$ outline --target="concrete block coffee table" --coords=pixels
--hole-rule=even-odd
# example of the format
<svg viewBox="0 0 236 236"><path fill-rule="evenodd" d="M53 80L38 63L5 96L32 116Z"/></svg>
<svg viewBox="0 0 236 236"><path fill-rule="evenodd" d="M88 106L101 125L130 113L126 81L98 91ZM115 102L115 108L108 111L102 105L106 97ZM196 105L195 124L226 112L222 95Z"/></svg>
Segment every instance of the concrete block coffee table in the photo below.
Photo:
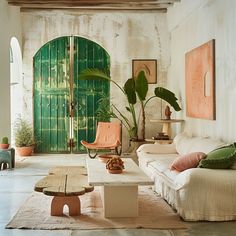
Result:
<svg viewBox="0 0 236 236"><path fill-rule="evenodd" d="M47 176L37 182L34 189L35 191L42 192L46 195L53 197L51 204L51 216L59 216L63 215L63 209L64 205L67 205L69 209L69 215L72 216L81 214L81 211L79 195L82 195L86 193L94 190L94 187L88 184L88 181L86 173L86 169L83 167L79 167L71 166L73 167L66 166L68 167L56 167L49 170L50 175Z"/></svg>
<svg viewBox="0 0 236 236"><path fill-rule="evenodd" d="M92 159L86 158L87 165L88 177L88 183L93 186L102 186L101 191L104 209L104 216L108 218L109 217L138 217L138 185L153 185L154 183L135 163L132 159L128 158L123 158L125 169L121 174L111 174L107 172L105 164L97 159Z"/></svg>

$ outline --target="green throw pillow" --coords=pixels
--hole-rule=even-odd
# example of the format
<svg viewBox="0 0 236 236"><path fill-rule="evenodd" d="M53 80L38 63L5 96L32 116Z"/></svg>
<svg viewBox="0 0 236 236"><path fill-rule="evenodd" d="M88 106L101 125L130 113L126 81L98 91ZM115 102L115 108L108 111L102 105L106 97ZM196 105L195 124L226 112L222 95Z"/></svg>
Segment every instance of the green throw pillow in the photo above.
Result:
<svg viewBox="0 0 236 236"><path fill-rule="evenodd" d="M201 160L198 166L198 167L202 168L221 169L225 169L230 168L233 164L236 158L236 149L234 145L234 144L228 146L213 150L213 151L207 154L206 158Z"/></svg>

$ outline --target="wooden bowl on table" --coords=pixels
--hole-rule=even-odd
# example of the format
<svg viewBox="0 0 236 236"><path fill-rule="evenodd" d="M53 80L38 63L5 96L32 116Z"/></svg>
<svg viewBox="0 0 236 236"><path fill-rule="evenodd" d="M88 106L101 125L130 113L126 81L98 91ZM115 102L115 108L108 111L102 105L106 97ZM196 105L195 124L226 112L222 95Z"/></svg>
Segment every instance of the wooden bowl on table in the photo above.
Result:
<svg viewBox="0 0 236 236"><path fill-rule="evenodd" d="M108 160L113 157L116 157L116 155L108 154L102 154L104 155L99 155L98 157L101 162L106 163L107 163Z"/></svg>

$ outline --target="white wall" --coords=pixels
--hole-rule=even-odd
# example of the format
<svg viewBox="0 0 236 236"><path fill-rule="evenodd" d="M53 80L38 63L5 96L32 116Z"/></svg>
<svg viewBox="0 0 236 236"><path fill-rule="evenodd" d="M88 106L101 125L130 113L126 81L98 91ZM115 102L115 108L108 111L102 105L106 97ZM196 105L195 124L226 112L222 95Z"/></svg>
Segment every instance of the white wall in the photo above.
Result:
<svg viewBox="0 0 236 236"><path fill-rule="evenodd" d="M111 77L123 86L125 81L132 76L132 59L158 59L158 84L154 85L150 85L150 91L153 91L156 86L165 84L167 73L167 69L170 63L169 50L169 36L167 28L166 14L153 12L136 12L129 11L125 12L113 11L109 12L105 11L71 11L48 11L26 12L22 13L24 45L23 50L23 64L25 95L25 113L32 117L32 107L33 57L38 50L47 42L57 37L74 35L84 37L96 42L106 49L110 56L111 60ZM117 94L117 88L111 85L111 95L114 103L123 110L125 110L125 99L123 95ZM151 102L147 112L147 121L152 117L160 118L160 101L156 100L152 102L156 107L151 107ZM150 135L157 132L147 124L147 132Z"/></svg>
<svg viewBox="0 0 236 236"><path fill-rule="evenodd" d="M236 132L235 119L236 113L235 109L236 105L236 33L235 29L236 23L236 0L181 0L181 3L176 3L174 7L168 11L167 17L168 21L168 26L171 36L171 64L168 71L168 87L173 89L181 97L183 112L176 114L185 119L185 130L195 135L208 136L216 138L221 138L228 142L235 141L236 137ZM205 120L186 117L185 90L185 53L211 39L215 39L216 85L216 120Z"/></svg>
<svg viewBox="0 0 236 236"><path fill-rule="evenodd" d="M9 52L11 37L15 36L21 44L21 25L20 12L18 7L8 7L7 1L0 1L0 30L1 28L0 39L1 44L0 47L0 74L1 72L0 79L1 84L0 87L0 106L1 110L0 115L0 138L3 136L7 136L10 138L11 129L10 108L10 69Z"/></svg>

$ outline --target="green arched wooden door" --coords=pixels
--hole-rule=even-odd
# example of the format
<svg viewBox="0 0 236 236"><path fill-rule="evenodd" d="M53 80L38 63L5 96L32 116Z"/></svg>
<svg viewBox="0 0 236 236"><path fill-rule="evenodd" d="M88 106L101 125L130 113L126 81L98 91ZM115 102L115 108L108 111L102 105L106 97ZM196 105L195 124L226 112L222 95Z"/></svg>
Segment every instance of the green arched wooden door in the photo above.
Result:
<svg viewBox="0 0 236 236"><path fill-rule="evenodd" d="M110 64L109 56L105 50L98 44L85 38L72 36L74 37L63 37L52 40L46 44L35 54L34 59L34 125L35 135L39 141L36 151L42 153L84 152L84 147L80 144L80 140L94 141L96 130L96 109L98 105L98 100L104 95L109 97L109 82L101 80L86 81L78 80L78 76L85 68L109 68Z"/></svg>

